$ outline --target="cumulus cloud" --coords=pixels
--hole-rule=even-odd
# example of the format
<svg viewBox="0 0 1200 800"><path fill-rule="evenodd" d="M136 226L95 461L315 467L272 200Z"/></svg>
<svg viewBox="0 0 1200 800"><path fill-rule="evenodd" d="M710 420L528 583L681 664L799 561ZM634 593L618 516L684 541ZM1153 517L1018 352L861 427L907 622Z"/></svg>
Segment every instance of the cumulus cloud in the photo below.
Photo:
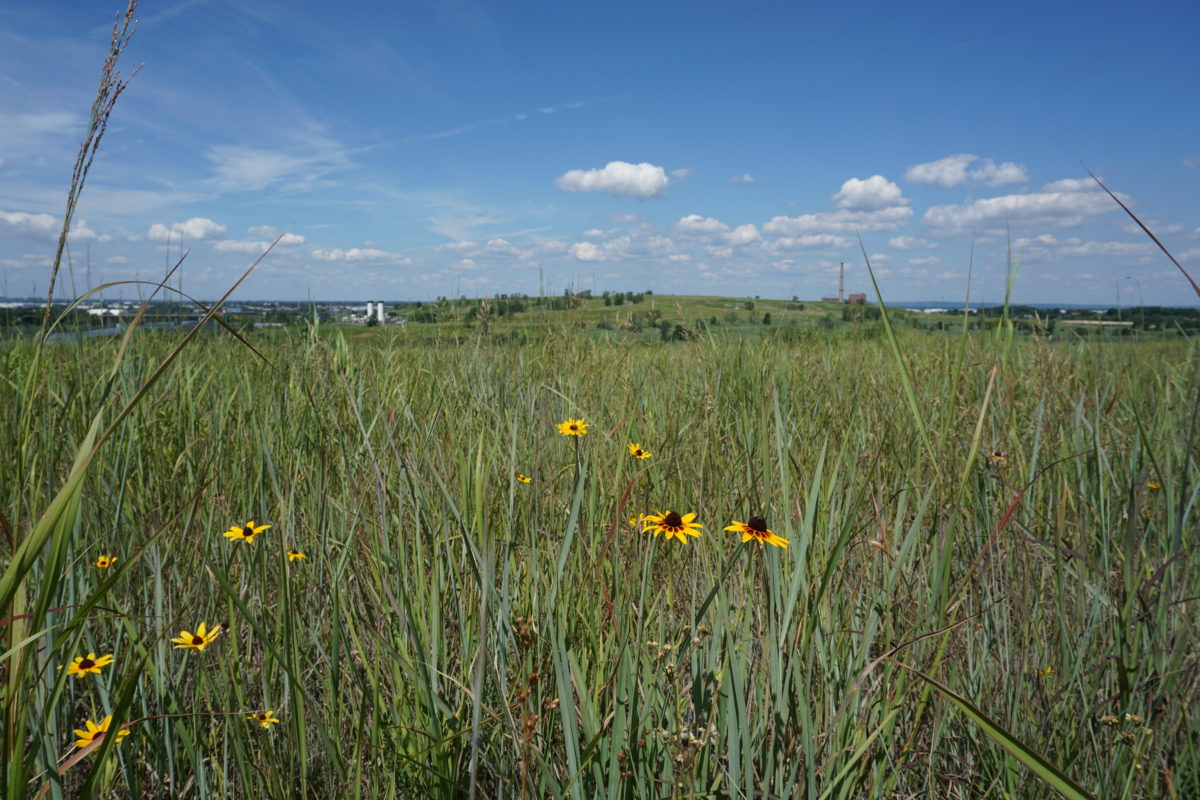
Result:
<svg viewBox="0 0 1200 800"><path fill-rule="evenodd" d="M843 183L841 190L832 196L833 203L840 208L855 211L873 211L899 205L907 204L908 200L904 199L900 187L880 175L874 175L865 180L851 178Z"/></svg>
<svg viewBox="0 0 1200 800"><path fill-rule="evenodd" d="M961 153L951 155L935 161L914 165L905 172L906 179L915 183L936 184L946 188L956 187L970 182L994 187L1008 184L1024 182L1028 180L1025 166L1008 161L997 166L990 158L981 160L978 155ZM968 171L968 167L978 162L978 168Z"/></svg>
<svg viewBox="0 0 1200 800"><path fill-rule="evenodd" d="M356 248L344 249L336 248L331 250L314 249L311 254L313 258L321 261L338 262L389 262L397 264L406 264L411 263L411 259L401 254L374 248Z"/></svg>
<svg viewBox="0 0 1200 800"><path fill-rule="evenodd" d="M1099 192L1051 191L1025 194L1015 194L978 200L960 205L943 205L930 207L923 216L923 222L938 234L949 235L972 231L1003 230L1008 224L1026 226L1072 227L1083 223L1087 218L1112 211L1116 206L1108 197Z"/></svg>
<svg viewBox="0 0 1200 800"><path fill-rule="evenodd" d="M692 235L711 235L729 230L729 226L722 222L713 218L703 217L697 214L691 214L680 219L676 224L676 228L682 233Z"/></svg>
<svg viewBox="0 0 1200 800"><path fill-rule="evenodd" d="M30 235L48 235L54 233L60 224L54 216L42 213L34 214L23 212L12 212L0 211L0 222L14 229L19 233Z"/></svg>
<svg viewBox="0 0 1200 800"><path fill-rule="evenodd" d="M736 183L752 183L756 180L753 176L747 173L745 173L739 176L734 176L730 178L730 181Z"/></svg>
<svg viewBox="0 0 1200 800"><path fill-rule="evenodd" d="M675 257L681 254L678 245L669 237L644 229L637 229L629 234L621 236L602 242L585 241L572 243L566 251L577 260L590 262L601 261L613 262L617 261L662 259L677 260Z"/></svg>
<svg viewBox="0 0 1200 800"><path fill-rule="evenodd" d="M160 223L153 224L144 236L153 241L167 241L178 242L182 239L192 241L218 238L228 232L226 227L210 219L195 217L182 222L173 223L169 227Z"/></svg>
<svg viewBox="0 0 1200 800"><path fill-rule="evenodd" d="M602 191L614 196L646 198L660 196L670 181L663 167L644 162L636 164L620 161L611 161L603 169L571 170L558 177L554 182L560 190L573 192L592 191Z"/></svg>
<svg viewBox="0 0 1200 800"><path fill-rule="evenodd" d="M1101 191L1099 187L1094 180L1090 178L1069 178L1051 182L1044 185L1041 191L1046 193L1065 192L1072 192Z"/></svg>
<svg viewBox="0 0 1200 800"><path fill-rule="evenodd" d="M271 242L263 240L223 240L214 243L214 250L221 252L262 253L270 246ZM305 243L305 236L288 232L282 235L277 246L293 246Z"/></svg>
<svg viewBox="0 0 1200 800"><path fill-rule="evenodd" d="M937 247L938 245L920 237L904 236L900 236L889 239L889 244L894 248L901 250L908 250L923 249Z"/></svg>
<svg viewBox="0 0 1200 800"><path fill-rule="evenodd" d="M809 234L798 236L782 236L776 239L772 246L774 250L789 250L822 247L844 248L850 246L854 241L850 239L832 234Z"/></svg>
<svg viewBox="0 0 1200 800"><path fill-rule="evenodd" d="M844 210L801 215L796 217L776 216L762 226L763 232L774 235L796 237L814 233L852 233L856 231L894 231L906 224L913 215L912 208L902 205L872 211Z"/></svg>
<svg viewBox="0 0 1200 800"><path fill-rule="evenodd" d="M728 246L742 246L760 240L762 235L754 224L745 224L734 227L715 219L693 214L681 218L676 224L676 229L684 235L714 238L718 238Z"/></svg>

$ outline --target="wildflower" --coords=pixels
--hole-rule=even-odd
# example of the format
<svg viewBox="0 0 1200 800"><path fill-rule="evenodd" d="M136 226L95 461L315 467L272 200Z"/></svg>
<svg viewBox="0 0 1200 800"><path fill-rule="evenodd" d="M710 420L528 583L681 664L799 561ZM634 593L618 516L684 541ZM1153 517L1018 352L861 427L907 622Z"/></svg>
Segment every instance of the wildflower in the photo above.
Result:
<svg viewBox="0 0 1200 800"><path fill-rule="evenodd" d="M1007 457L1001 450L995 450L987 456L988 460L996 467L1004 467L1007 463Z"/></svg>
<svg viewBox="0 0 1200 800"><path fill-rule="evenodd" d="M562 435L581 437L587 433L588 424L582 419L569 418L556 426Z"/></svg>
<svg viewBox="0 0 1200 800"><path fill-rule="evenodd" d="M1109 714L1101 715L1098 721L1102 724L1108 726L1115 726L1120 722L1116 716Z"/></svg>
<svg viewBox="0 0 1200 800"><path fill-rule="evenodd" d="M220 625L215 625L210 629L206 629L206 624L202 622L194 635L185 630L177 637L170 640L176 643L176 649L187 648L193 648L202 652L206 646L212 643L222 630Z"/></svg>
<svg viewBox="0 0 1200 800"><path fill-rule="evenodd" d="M524 484L528 484L532 482L532 478L521 473L519 473L515 476L517 481Z"/></svg>
<svg viewBox="0 0 1200 800"><path fill-rule="evenodd" d="M752 516L747 523L735 521L723 530L741 533L743 542L754 540L759 542L760 546L764 543L788 549L789 542L768 529L765 519L759 516Z"/></svg>
<svg viewBox="0 0 1200 800"><path fill-rule="evenodd" d="M1128 713L1124 715L1124 722L1134 725L1141 725L1144 723L1144 719L1140 715Z"/></svg>
<svg viewBox="0 0 1200 800"><path fill-rule="evenodd" d="M253 542L254 538L263 531L271 527L270 525L262 525L256 526L253 520L242 526L233 526L222 535L234 541L243 540L249 544Z"/></svg>
<svg viewBox="0 0 1200 800"><path fill-rule="evenodd" d="M1037 676L1041 678L1050 678L1053 674L1053 670L1052 666L1048 666L1043 669L1036 670Z"/></svg>
<svg viewBox="0 0 1200 800"><path fill-rule="evenodd" d="M1149 490L1156 491L1161 490L1162 488L1161 484L1154 482L1148 482L1146 485Z"/></svg>
<svg viewBox="0 0 1200 800"><path fill-rule="evenodd" d="M642 524L645 518L644 515L636 514L628 519L628 524L635 528Z"/></svg>
<svg viewBox="0 0 1200 800"><path fill-rule="evenodd" d="M265 729L269 729L270 725L281 721L274 716L273 710L269 710L261 713L248 714L247 719L256 721Z"/></svg>
<svg viewBox="0 0 1200 800"><path fill-rule="evenodd" d="M102 656L98 658L95 654L89 652L86 657L76 657L71 664L66 666L67 672L70 675L81 678L89 674L101 674L101 668L110 665L113 661L113 656L110 654Z"/></svg>
<svg viewBox="0 0 1200 800"><path fill-rule="evenodd" d="M117 557L110 555L100 555L95 563L96 568L107 569L117 562Z"/></svg>
<svg viewBox="0 0 1200 800"><path fill-rule="evenodd" d="M86 730L75 729L74 733L79 737L76 742L77 747L82 748L102 740L107 732L112 719L111 715L106 717L98 725L89 720L85 720ZM130 734L128 730L122 729L116 733L118 743Z"/></svg>
<svg viewBox="0 0 1200 800"><path fill-rule="evenodd" d="M635 443L631 443L627 447L629 455L637 459L645 459L651 457L653 454L642 449L640 445Z"/></svg>
<svg viewBox="0 0 1200 800"><path fill-rule="evenodd" d="M290 562L298 560L306 559L307 555L302 551L288 549L286 552L289 563Z"/></svg>
<svg viewBox="0 0 1200 800"><path fill-rule="evenodd" d="M665 533L668 540L674 537L685 543L687 542L686 535L699 537L698 529L703 526L693 521L696 517L696 513L689 513L682 516L675 512L669 510L664 513L642 515L643 531L652 531L656 537L659 533Z"/></svg>

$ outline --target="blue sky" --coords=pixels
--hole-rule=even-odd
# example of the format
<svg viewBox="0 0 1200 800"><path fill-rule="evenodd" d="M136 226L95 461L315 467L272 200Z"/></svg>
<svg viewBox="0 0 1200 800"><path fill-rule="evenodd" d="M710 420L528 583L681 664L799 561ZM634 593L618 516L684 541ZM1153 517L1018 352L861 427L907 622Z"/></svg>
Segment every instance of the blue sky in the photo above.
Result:
<svg viewBox="0 0 1200 800"><path fill-rule="evenodd" d="M836 292L838 263L846 261L848 291L870 291L856 234L861 234L887 300L963 300L974 238L973 300L1002 300L1007 233L1021 259L1015 297L1026 302L1195 303L1185 279L1085 176L1088 166L1133 206L1192 272L1200 271L1200 8L1194 3L928 3L436 2L330 4L295 0L145 0L122 71L144 64L119 102L79 207L71 243L76 289L106 281L153 278L184 247L184 289L205 298L220 294L280 231L288 234L238 292L239 298L419 300L460 293L539 292L539 266L549 287L812 298ZM0 5L0 273L9 296L44 292L71 169L117 6L94 0Z"/></svg>

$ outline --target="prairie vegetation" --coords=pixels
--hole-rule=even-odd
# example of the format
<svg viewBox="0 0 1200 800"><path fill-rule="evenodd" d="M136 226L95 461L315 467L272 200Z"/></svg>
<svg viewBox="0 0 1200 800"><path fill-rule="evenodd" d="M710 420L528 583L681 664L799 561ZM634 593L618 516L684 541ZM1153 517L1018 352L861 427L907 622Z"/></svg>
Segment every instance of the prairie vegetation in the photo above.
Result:
<svg viewBox="0 0 1200 800"><path fill-rule="evenodd" d="M899 333L900 363L881 340L794 343L714 334L693 343L622 345L560 327L523 346L481 335L457 345L405 341L401 329L315 329L251 334L248 347L223 332L193 344L138 398L140 388L182 337L164 332L46 346L9 340L4 350L3 476L6 544L5 755L10 797L47 788L51 796L545 796L1045 797L1054 771L1095 797L1191 797L1198 776L1195 541L1197 352L1190 341L1076 341ZM637 515L694 512L702 534L682 542L642 531ZM130 734L71 761L76 730L109 716ZM764 546L721 529L759 515L789 547ZM61 503L76 457L137 397ZM202 650L172 645L201 624L222 629ZM113 664L80 677L55 667L111 653ZM587 435L563 436L558 424L585 419ZM263 530L244 542L236 532L250 521ZM1013 752L1045 760L1044 775ZM654 455L633 459L630 442Z"/></svg>

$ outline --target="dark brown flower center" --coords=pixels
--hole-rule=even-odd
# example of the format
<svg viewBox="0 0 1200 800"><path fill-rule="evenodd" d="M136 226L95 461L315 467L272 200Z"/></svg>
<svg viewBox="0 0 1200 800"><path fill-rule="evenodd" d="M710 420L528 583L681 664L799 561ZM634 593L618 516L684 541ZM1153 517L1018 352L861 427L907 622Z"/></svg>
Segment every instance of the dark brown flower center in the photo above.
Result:
<svg viewBox="0 0 1200 800"><path fill-rule="evenodd" d="M250 526L246 525L243 529L243 534L244 538L252 538L254 535L254 529Z"/></svg>
<svg viewBox="0 0 1200 800"><path fill-rule="evenodd" d="M199 645L204 643L204 638L198 635L193 635L191 643L193 645Z"/></svg>
<svg viewBox="0 0 1200 800"><path fill-rule="evenodd" d="M757 532L762 533L766 533L768 529L765 519L759 516L752 516L747 524L748 527Z"/></svg>
<svg viewBox="0 0 1200 800"><path fill-rule="evenodd" d="M575 424L571 424L569 427L571 431L577 431L579 426Z"/></svg>
<svg viewBox="0 0 1200 800"><path fill-rule="evenodd" d="M91 659L85 658L80 661L78 668L81 670L87 670L91 669L95 666L95 662Z"/></svg>
<svg viewBox="0 0 1200 800"><path fill-rule="evenodd" d="M679 514L675 512L669 512L663 519L663 524L670 527L682 527L683 522Z"/></svg>
<svg viewBox="0 0 1200 800"><path fill-rule="evenodd" d="M635 457L640 457L644 454L641 448L636 448L634 453Z"/></svg>

